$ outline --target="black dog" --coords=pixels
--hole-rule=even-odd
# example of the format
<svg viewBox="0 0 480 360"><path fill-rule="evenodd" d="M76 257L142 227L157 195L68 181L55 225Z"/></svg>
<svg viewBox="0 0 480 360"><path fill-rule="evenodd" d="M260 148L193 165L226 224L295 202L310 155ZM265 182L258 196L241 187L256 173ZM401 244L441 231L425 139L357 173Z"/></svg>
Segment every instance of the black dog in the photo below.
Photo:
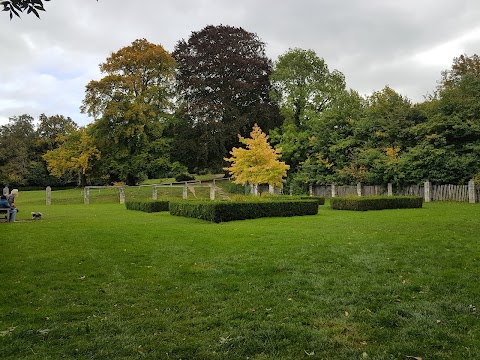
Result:
<svg viewBox="0 0 480 360"><path fill-rule="evenodd" d="M36 212L31 212L32 218L34 220L40 220L42 217L42 213Z"/></svg>

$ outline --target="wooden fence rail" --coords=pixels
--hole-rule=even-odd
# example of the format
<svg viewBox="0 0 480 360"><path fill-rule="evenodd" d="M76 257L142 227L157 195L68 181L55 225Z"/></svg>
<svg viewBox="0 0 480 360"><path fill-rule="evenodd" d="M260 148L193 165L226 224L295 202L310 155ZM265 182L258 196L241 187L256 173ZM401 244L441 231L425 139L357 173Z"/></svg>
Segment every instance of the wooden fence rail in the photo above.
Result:
<svg viewBox="0 0 480 360"><path fill-rule="evenodd" d="M436 201L475 202L479 202L480 196L480 187L474 185L473 179L468 185L454 185L450 184L440 185L433 185L427 181L422 185L414 185L403 187L393 187L390 183L386 186L380 185L368 185L358 184L354 186L322 185L310 185L310 195L326 197L326 198L338 196L358 196L389 195L389 187L391 190L391 195L402 196L421 196L427 201Z"/></svg>

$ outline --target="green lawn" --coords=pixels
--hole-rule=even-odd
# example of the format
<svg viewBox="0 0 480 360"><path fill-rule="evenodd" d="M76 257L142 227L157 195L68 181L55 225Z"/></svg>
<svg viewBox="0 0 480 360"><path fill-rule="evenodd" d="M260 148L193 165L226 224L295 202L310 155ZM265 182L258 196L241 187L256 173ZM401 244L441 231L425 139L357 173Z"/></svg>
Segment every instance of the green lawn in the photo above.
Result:
<svg viewBox="0 0 480 360"><path fill-rule="evenodd" d="M18 199L19 220L27 220L30 211L42 211L44 220L0 225L0 358L5 359L363 359L480 359L480 204L428 203L421 209L391 210L363 212L335 211L324 205L316 216L262 219L213 224L199 220L172 216L167 213L147 213L128 211L120 204L66 205L44 206L42 196L23 192Z"/></svg>

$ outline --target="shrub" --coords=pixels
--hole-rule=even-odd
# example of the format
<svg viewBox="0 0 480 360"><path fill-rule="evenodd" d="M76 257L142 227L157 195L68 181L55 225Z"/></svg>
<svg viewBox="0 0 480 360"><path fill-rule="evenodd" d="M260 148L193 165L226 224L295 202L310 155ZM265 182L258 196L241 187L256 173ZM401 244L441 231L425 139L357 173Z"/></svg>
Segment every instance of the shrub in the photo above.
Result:
<svg viewBox="0 0 480 360"><path fill-rule="evenodd" d="M276 201L246 201L242 202L194 201L171 201L169 205L171 215L182 216L196 218L218 223L236 220L252 219L263 217L280 217L314 215L318 213L318 202L310 200L280 200Z"/></svg>
<svg viewBox="0 0 480 360"><path fill-rule="evenodd" d="M335 197L330 200L331 208L338 210L353 210L357 211L376 210L388 209L411 208L421 208L423 203L423 197L407 196L373 196L371 197Z"/></svg>
<svg viewBox="0 0 480 360"><path fill-rule="evenodd" d="M185 173L186 174L180 174L175 177L175 180L178 182L182 182L195 180L195 177Z"/></svg>
<svg viewBox="0 0 480 360"><path fill-rule="evenodd" d="M155 212L168 211L169 209L169 201L165 200L160 200L162 201L128 201L125 203L127 211L128 210L133 210L142 211L150 213Z"/></svg>
<svg viewBox="0 0 480 360"><path fill-rule="evenodd" d="M227 181L223 182L218 185L225 190L227 192L233 194L245 194L246 192L246 187L242 185Z"/></svg>

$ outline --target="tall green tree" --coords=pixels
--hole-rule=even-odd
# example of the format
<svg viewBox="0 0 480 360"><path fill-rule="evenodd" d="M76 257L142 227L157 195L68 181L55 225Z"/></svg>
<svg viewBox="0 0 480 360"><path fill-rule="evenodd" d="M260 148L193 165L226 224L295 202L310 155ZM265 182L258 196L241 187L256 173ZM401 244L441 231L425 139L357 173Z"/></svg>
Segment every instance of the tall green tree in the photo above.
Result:
<svg viewBox="0 0 480 360"><path fill-rule="evenodd" d="M176 44L173 55L177 63L177 88L180 99L183 103L180 115L186 120L182 123L189 129L180 133L195 135L196 143L194 167L198 169L207 168L219 171L223 166L223 158L238 142L237 134L246 135L253 126L253 118L266 131L278 125L280 120L277 109L269 97L270 87L269 76L272 70L272 63L265 53L265 45L256 34L247 31L242 28L222 25L216 26L210 25L197 32L193 32L187 41L181 40ZM177 139L181 144L186 139Z"/></svg>
<svg viewBox="0 0 480 360"><path fill-rule="evenodd" d="M171 165L169 153L169 140L163 137L163 131L166 123L171 116L173 105L173 84L175 73L175 61L162 46L151 43L144 39L139 39L109 56L99 67L104 76L100 81L91 81L86 87L86 92L81 111L95 118L92 128L92 134L95 142L102 155L101 164L112 180L123 180L129 185L133 185L142 177L168 169Z"/></svg>
<svg viewBox="0 0 480 360"><path fill-rule="evenodd" d="M344 75L337 70L329 71L328 67L324 60L317 55L314 50L305 50L297 48L289 50L280 56L276 62L274 70L270 77L273 87L271 94L272 98L279 102L281 111L286 121L291 122L301 128L307 126L309 119L316 114L325 111L340 93L345 90L345 82Z"/></svg>
<svg viewBox="0 0 480 360"><path fill-rule="evenodd" d="M11 117L6 125L0 126L0 184L17 186L28 184L29 174L32 158L35 154L34 151L36 138L34 124L34 118L24 113L23 115Z"/></svg>

